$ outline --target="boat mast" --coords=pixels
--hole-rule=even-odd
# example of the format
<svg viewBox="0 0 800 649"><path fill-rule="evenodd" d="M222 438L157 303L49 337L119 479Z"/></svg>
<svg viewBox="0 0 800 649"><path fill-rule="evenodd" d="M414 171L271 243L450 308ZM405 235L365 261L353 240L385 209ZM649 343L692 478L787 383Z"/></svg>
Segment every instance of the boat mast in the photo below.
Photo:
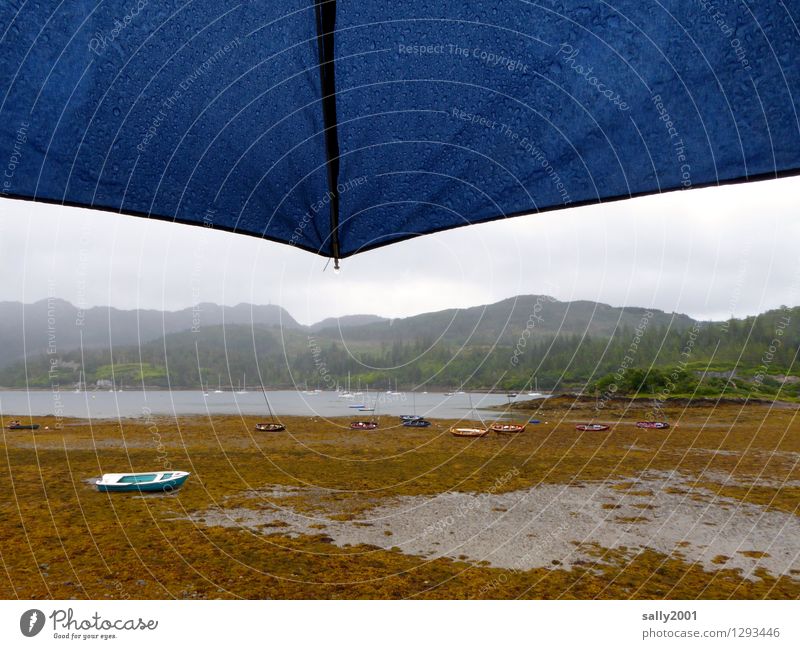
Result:
<svg viewBox="0 0 800 649"><path fill-rule="evenodd" d="M262 393L264 397L268 410L270 418L270 423L274 423L274 415L263 384L263 381L259 380L260 385Z"/></svg>

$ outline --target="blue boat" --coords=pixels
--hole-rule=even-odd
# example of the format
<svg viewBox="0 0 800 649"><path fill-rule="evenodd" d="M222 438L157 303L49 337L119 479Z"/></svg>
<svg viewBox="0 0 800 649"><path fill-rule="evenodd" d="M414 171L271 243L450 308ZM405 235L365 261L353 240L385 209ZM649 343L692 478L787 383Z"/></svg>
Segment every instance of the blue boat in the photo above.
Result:
<svg viewBox="0 0 800 649"><path fill-rule="evenodd" d="M173 491L179 489L191 473L180 471L163 471L148 473L128 473L104 474L102 478L95 483L99 492L158 492Z"/></svg>
<svg viewBox="0 0 800 649"><path fill-rule="evenodd" d="M432 423L428 421L420 418L416 419L406 420L401 424L405 427L428 427Z"/></svg>
<svg viewBox="0 0 800 649"><path fill-rule="evenodd" d="M530 419L528 423L531 424L540 424L541 422L540 420L536 419Z"/></svg>

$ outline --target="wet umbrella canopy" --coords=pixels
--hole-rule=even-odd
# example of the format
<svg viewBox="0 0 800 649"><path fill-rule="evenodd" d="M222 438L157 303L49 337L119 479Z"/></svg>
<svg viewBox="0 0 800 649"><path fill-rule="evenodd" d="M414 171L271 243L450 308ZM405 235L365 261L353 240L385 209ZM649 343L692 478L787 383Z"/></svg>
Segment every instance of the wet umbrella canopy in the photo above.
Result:
<svg viewBox="0 0 800 649"><path fill-rule="evenodd" d="M337 259L413 236L489 220L650 193L790 174L800 168L800 1L665 0L438 2L378 2L367 0L252 2L216 0L86 0L26 2L15 0L0 6L0 160L3 196L83 206L234 231L278 241Z"/></svg>

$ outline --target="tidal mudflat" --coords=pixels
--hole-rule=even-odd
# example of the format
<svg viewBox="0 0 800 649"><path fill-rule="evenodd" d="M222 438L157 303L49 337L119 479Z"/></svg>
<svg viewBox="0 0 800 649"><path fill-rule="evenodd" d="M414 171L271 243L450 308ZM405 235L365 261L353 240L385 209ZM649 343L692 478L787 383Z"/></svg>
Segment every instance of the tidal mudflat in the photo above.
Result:
<svg viewBox="0 0 800 649"><path fill-rule="evenodd" d="M586 403L554 398L520 415L541 420L518 436L460 440L447 434L450 421L436 421L430 429L407 429L385 418L377 431L353 432L344 419L285 418L286 433L256 433L254 417L220 416L89 421L40 418L40 431L3 431L0 515L0 596L27 598L414 598L627 598L795 598L800 596L800 423L796 406L733 403L667 407L670 430L638 430L632 423L644 415L636 404L615 405L601 413L612 430L598 433L576 432L574 423L599 417ZM192 471L184 489L168 495L99 494L90 479L105 472L154 470L159 467Z"/></svg>

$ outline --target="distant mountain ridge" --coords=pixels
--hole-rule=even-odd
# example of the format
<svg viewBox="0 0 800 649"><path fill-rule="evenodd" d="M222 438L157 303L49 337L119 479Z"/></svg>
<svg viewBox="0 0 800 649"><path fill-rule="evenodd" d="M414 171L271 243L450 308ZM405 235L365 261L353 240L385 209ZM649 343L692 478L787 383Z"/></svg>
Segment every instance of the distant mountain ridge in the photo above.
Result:
<svg viewBox="0 0 800 649"><path fill-rule="evenodd" d="M362 314L328 318L309 326L300 325L285 309L277 305L255 305L243 303L233 306L204 303L175 311L161 311L153 309L127 310L110 307L92 307L84 310L66 301L56 298L41 300L31 304L16 302L0 302L0 368L27 357L83 349L109 348L139 345L178 333L225 325L240 325L258 328L279 327L287 331L311 333L323 340L344 340L360 346L387 344L400 340L441 338L461 344L506 344L527 329L544 333L608 335L619 327L635 326L646 311L652 313L653 323L680 329L690 328L694 320L684 314L669 314L655 309L623 308L586 301L562 302L547 296L529 295L506 299L493 304L461 309L449 309L402 318L391 319L369 314Z"/></svg>
<svg viewBox="0 0 800 649"><path fill-rule="evenodd" d="M288 329L302 329L301 325L284 309L275 305L257 305L243 304L228 306L205 303L176 311L140 310L124 310L111 307L92 307L84 310L64 300L53 298L26 304L15 302L0 302L0 368L27 356L51 352L62 352L79 348L112 347L141 344L178 332L224 324L237 325L279 326Z"/></svg>
<svg viewBox="0 0 800 649"><path fill-rule="evenodd" d="M177 312L100 310L81 312L66 302L52 300L23 311L24 327L14 332L7 319L0 320L0 345L7 356L12 344L26 343L29 355L0 367L0 386L48 389L65 386L196 388L220 385L232 389L241 384L289 388L307 386L328 389L350 384L378 389L482 389L520 391L534 386L598 391L610 382L618 389L653 391L673 384L685 394L781 395L785 398L800 398L800 376L795 365L800 344L800 307L782 307L756 316L719 322L698 322L686 315L641 308L620 308L588 301L562 302L546 296L523 296L480 307L452 309L391 320L365 315L324 320L311 326L300 325L279 306L230 306L202 305Z"/></svg>
<svg viewBox="0 0 800 649"><path fill-rule="evenodd" d="M367 314L358 314L339 317L330 317L309 326L308 329L313 332L320 331L327 329L335 329L373 324L388 321L389 319L375 315Z"/></svg>

